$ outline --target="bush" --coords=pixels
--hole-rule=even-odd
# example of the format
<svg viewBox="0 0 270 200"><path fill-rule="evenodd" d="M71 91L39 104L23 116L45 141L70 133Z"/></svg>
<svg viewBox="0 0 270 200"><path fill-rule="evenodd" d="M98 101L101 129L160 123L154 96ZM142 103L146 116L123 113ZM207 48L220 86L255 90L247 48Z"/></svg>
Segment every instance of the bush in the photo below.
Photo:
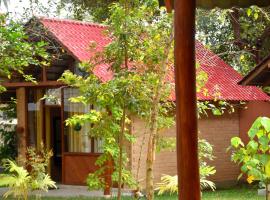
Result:
<svg viewBox="0 0 270 200"><path fill-rule="evenodd" d="M11 196L15 197L14 198L27 200L29 192L35 190L39 190L48 191L49 188L56 188L55 182L51 180L50 176L46 172L46 167L48 166L49 160L52 155L52 152L47 150L43 149L39 151L34 148L29 148L27 152L28 154L28 159L24 162L26 167L20 166L14 161L8 159L4 161L4 167L7 173L5 174L0 174L0 186L6 186L10 189L4 194L4 198Z"/></svg>
<svg viewBox="0 0 270 200"><path fill-rule="evenodd" d="M211 181L207 180L207 177L216 173L215 167L211 166L208 165L206 161L209 160L213 160L214 158L213 153L213 149L212 145L208 142L206 140L202 139L203 140L199 140L199 153L200 173L200 185L202 190L210 188L210 189L215 190L215 184ZM158 190L158 194L160 195L166 192L175 193L179 192L178 191L178 177L177 175L173 176L167 175L163 175L161 178L161 182L157 184L157 186L156 190Z"/></svg>
<svg viewBox="0 0 270 200"><path fill-rule="evenodd" d="M229 148L232 152L232 161L240 165L241 165L241 173L239 176L240 179L244 173L247 175L247 182L251 183L256 180L260 182L264 185L268 185L270 182L270 154L269 156L270 148L270 118L264 117L258 117L255 121L251 127L248 132L249 142L245 145L242 140L238 137L233 137L231 140L231 145Z"/></svg>

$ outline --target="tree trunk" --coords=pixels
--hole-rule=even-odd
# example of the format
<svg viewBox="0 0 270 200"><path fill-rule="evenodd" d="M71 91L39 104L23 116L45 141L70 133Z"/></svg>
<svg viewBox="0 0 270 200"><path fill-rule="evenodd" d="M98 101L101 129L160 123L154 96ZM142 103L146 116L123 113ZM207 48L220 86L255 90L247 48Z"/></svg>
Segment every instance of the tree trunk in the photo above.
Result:
<svg viewBox="0 0 270 200"><path fill-rule="evenodd" d="M117 199L120 200L121 200L122 190L122 176L123 160L123 143L124 137L125 125L126 111L124 107L123 112L121 123L121 131L119 137L119 166L118 183L118 190Z"/></svg>
<svg viewBox="0 0 270 200"><path fill-rule="evenodd" d="M139 181L139 175L141 167L141 162L142 158L143 148L145 146L146 142L145 143L147 131L147 124L145 127L145 130L143 134L142 142L140 146L139 156L138 161L136 173L136 180L139 186L140 179ZM140 189L138 186L137 190L139 191Z"/></svg>
<svg viewBox="0 0 270 200"><path fill-rule="evenodd" d="M157 119L158 115L159 104L160 98L160 88L157 88L157 90L155 98L153 102L150 125L150 133L149 137L147 153L146 168L146 186L147 196L147 200L153 200L154 198L154 176L153 169L155 157L156 145L157 131L158 123Z"/></svg>
<svg viewBox="0 0 270 200"><path fill-rule="evenodd" d="M159 109L161 98L161 94L164 90L166 74L169 66L168 60L171 47L174 36L173 31L172 32L170 38L169 37L168 42L165 47L164 52L165 57L162 63L161 63L159 71L156 73L159 73L159 83L156 88L154 92L154 95L152 105L149 127L150 127L150 131L148 145L147 153L146 168L146 194L147 200L153 200L154 198L154 173L153 169L156 151L156 147L158 132L158 123Z"/></svg>

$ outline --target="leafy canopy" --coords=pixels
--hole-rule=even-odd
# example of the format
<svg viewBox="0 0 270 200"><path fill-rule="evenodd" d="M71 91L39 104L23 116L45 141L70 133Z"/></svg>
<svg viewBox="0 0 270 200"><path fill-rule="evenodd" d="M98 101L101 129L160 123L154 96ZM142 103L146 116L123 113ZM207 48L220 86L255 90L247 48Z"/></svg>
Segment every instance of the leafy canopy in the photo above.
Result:
<svg viewBox="0 0 270 200"><path fill-rule="evenodd" d="M270 31L269 27L270 23L270 12L269 8L260 8L256 6L252 6L248 8L217 9L209 10L197 9L196 26L197 30L196 37L217 54L221 56L224 60L235 68L239 72L244 75L248 72L266 56L270 53Z"/></svg>
<svg viewBox="0 0 270 200"><path fill-rule="evenodd" d="M24 73L25 69L31 66L37 67L38 66L47 65L48 55L46 51L46 43L42 41L38 42L30 41L29 37L25 31L22 25L9 19L8 19L6 15L0 15L0 44L1 42L0 51L0 76L5 80L11 79L13 75L18 74L23 77L27 81L36 81L33 77ZM0 84L0 92L5 90Z"/></svg>

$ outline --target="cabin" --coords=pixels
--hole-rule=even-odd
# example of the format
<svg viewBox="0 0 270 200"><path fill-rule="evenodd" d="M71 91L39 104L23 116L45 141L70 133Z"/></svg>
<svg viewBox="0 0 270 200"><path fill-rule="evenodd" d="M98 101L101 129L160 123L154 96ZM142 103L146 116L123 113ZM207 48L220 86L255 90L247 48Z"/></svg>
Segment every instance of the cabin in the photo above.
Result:
<svg viewBox="0 0 270 200"><path fill-rule="evenodd" d="M15 74L11 80L4 79L2 84L9 90L2 96L0 100L4 101L10 97L17 97L17 118L18 152L20 156L25 156L26 148L30 146L40 147L42 140L46 147L51 149L55 152L48 170L54 181L64 184L83 185L88 174L97 169L95 162L98 156L102 154L102 140L88 137L87 133L90 127L84 126L78 131L64 125L65 120L73 115L88 112L92 107L68 102L69 98L78 95L78 91L74 88L70 88L58 80L66 69L80 75L85 75L78 67L79 63L89 60L93 54L89 47L93 40L101 51L111 40L104 34L107 26L85 22L64 19L44 18L34 18L26 24L26 29L32 41L44 40L51 44L48 52L52 54L52 60L49 67L43 66L36 68L30 67L25 71L37 79L37 84L24 81L22 77ZM229 145L231 137L236 136L246 137L247 131L252 123L252 119L259 115L270 116L270 111L269 97L258 88L253 86L243 86L236 84L243 78L232 67L228 65L220 58L197 41L196 46L196 59L201 69L207 73L208 79L206 84L207 94L200 91L197 95L198 100L213 102L218 99L226 101L233 105L236 110L232 113L227 112L220 116L210 114L199 119L200 138L207 139L214 147L214 154L216 158L212 163L217 168L217 174L211 178L217 183L227 183L236 182L240 167L232 163L226 149ZM141 148L140 144L147 139L143 135L145 124L142 120L133 117L131 132L138 137L137 142L133 144L129 144L127 149L130 159L130 168L133 173L137 174L139 159L142 150L142 160L139 172L139 179L143 180L145 176L145 165L146 145ZM176 153L167 151L157 154L155 165L155 183L159 182L162 174L169 174L173 175L177 173L176 164ZM113 76L104 63L94 68L93 73L102 81L109 81ZM176 127L163 131L167 137L176 137ZM174 92L170 100L175 101ZM105 175L110 179L110 172ZM48 98L42 99L45 94Z"/></svg>

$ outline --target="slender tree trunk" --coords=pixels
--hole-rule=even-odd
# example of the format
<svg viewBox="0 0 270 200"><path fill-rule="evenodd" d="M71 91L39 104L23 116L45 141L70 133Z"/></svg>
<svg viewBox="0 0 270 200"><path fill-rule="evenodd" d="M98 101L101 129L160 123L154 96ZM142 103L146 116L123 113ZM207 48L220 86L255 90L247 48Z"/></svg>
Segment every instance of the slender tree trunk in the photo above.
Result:
<svg viewBox="0 0 270 200"><path fill-rule="evenodd" d="M168 70L169 64L168 60L171 47L174 36L172 31L170 38L169 37L168 42L165 47L164 53L165 57L162 63L161 63L159 71L157 72L159 76L159 83L156 88L154 94L152 105L152 110L150 118L150 124L149 122L150 131L148 145L147 153L146 168L146 192L147 200L153 200L154 198L154 173L153 169L156 151L156 147L158 132L158 126L159 108L161 99L161 95L164 90L166 74Z"/></svg>
<svg viewBox="0 0 270 200"><path fill-rule="evenodd" d="M125 126L126 110L124 107L123 112L121 123L121 131L119 137L119 166L118 183L118 192L117 199L120 200L121 200L122 190L122 176L123 160L123 148L124 138Z"/></svg>
<svg viewBox="0 0 270 200"><path fill-rule="evenodd" d="M156 142L158 127L158 121L157 121L159 109L160 93L160 88L157 88L157 90L153 103L152 111L151 116L150 129L150 133L149 137L147 153L146 168L146 186L147 196L147 200L151 200L154 199L154 173L153 169L155 157L156 147Z"/></svg>
<svg viewBox="0 0 270 200"><path fill-rule="evenodd" d="M145 143L147 131L147 124L145 127L145 130L143 134L142 142L140 146L139 156L138 161L136 173L136 180L139 186L139 175L141 166L142 154L144 145L145 147L146 141ZM138 189L139 191L139 188Z"/></svg>
<svg viewBox="0 0 270 200"><path fill-rule="evenodd" d="M122 177L123 159L123 144L125 128L126 110L125 106L123 106L123 112L121 124L121 130L119 138L119 166L118 183L118 192L117 199L120 200L121 200L122 190ZM124 48L125 60L124 58L125 69L128 70L128 45L127 36L126 34ZM128 4L127 0L125 0L125 16L127 16L128 12ZM126 20L125 21L124 28L126 32L126 25L127 27Z"/></svg>

